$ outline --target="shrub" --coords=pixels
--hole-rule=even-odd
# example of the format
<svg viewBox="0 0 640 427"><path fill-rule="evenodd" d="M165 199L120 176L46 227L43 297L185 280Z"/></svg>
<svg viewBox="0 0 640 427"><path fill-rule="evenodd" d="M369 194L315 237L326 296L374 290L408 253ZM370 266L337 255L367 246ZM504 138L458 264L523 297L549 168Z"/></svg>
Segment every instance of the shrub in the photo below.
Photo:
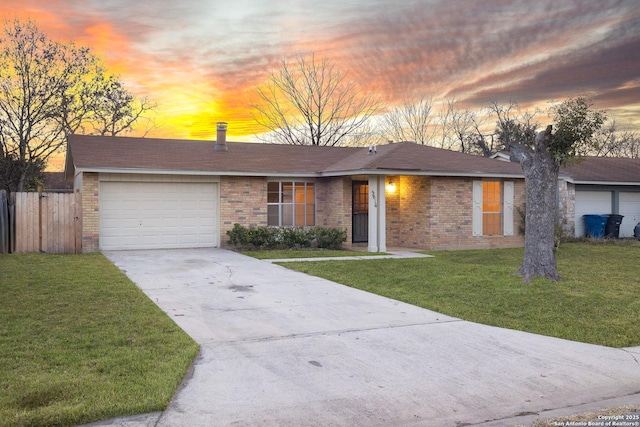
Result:
<svg viewBox="0 0 640 427"><path fill-rule="evenodd" d="M343 229L333 228L315 227L313 230L319 248L334 249L340 249L342 245L347 239L347 232Z"/></svg>
<svg viewBox="0 0 640 427"><path fill-rule="evenodd" d="M231 230L226 231L229 239L228 243L240 248L255 249L296 249L313 247L329 249L339 249L347 239L347 231L336 228L314 227L305 228L301 227L267 227L263 226L257 227L254 226L246 227L236 223Z"/></svg>
<svg viewBox="0 0 640 427"><path fill-rule="evenodd" d="M310 247L312 242L313 238L312 232L303 228L291 228L285 227L283 228L276 228L273 230L277 230L277 240L279 244L287 248Z"/></svg>
<svg viewBox="0 0 640 427"><path fill-rule="evenodd" d="M272 247L276 244L277 240L275 233L270 228L263 226L259 227L250 227L247 231L247 238L246 243L252 245L257 248L268 248Z"/></svg>
<svg viewBox="0 0 640 427"><path fill-rule="evenodd" d="M247 241L247 229L239 224L235 223L231 230L226 231L229 238L229 243L234 245L238 245L242 243Z"/></svg>

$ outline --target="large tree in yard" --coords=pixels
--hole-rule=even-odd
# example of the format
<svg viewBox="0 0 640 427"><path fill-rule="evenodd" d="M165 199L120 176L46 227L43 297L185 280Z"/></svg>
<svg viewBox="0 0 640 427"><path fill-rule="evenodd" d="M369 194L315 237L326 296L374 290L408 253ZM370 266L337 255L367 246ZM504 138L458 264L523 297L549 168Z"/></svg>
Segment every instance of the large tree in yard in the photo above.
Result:
<svg viewBox="0 0 640 427"><path fill-rule="evenodd" d="M63 147L69 134L78 132L89 133L115 134L128 131L144 112L153 108L147 101L137 105L135 98L123 88L117 77L108 75L100 60L86 48L49 40L33 21L5 21L4 30L0 35L0 153L4 158L4 165L10 165L14 170L0 175L13 177L7 185L14 191L23 191L30 180L46 163L51 156Z"/></svg>
<svg viewBox="0 0 640 427"><path fill-rule="evenodd" d="M522 275L524 281L528 283L535 277L542 277L554 282L561 279L557 270L554 250L555 242L555 217L557 182L560 168L577 161L577 154L586 147L596 143L592 137L604 123L605 117L603 112L591 109L591 104L584 98L572 98L564 101L553 108L554 126L550 125L534 136L533 127L528 124L517 123L509 114L510 110L494 105L494 111L498 117L498 131L506 149L510 151L512 160L520 164L524 172L526 192L525 245L523 262L516 274Z"/></svg>

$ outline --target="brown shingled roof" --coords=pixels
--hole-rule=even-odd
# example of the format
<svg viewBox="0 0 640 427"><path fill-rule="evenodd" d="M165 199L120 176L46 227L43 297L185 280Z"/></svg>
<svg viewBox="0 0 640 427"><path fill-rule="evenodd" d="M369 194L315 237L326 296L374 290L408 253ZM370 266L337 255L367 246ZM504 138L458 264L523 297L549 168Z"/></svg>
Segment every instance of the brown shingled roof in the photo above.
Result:
<svg viewBox="0 0 640 427"><path fill-rule="evenodd" d="M569 168L566 168L562 171L566 173L577 183L583 182L622 183L640 183L640 159L600 157L586 157L583 161Z"/></svg>
<svg viewBox="0 0 640 427"><path fill-rule="evenodd" d="M215 142L207 141L99 136L98 136L71 135L68 140L71 159L75 168L88 169L117 169L201 172L238 172L271 173L316 173L343 157L346 153L333 150L329 147L239 143L228 142L229 151L214 151ZM356 149L345 149L350 152Z"/></svg>
<svg viewBox="0 0 640 427"><path fill-rule="evenodd" d="M495 175L522 176L521 167L517 164L406 142L386 145L376 147L376 154L370 154L367 147L326 147L227 142L228 151L214 151L214 141L207 141L72 135L69 139L66 169L67 177L73 176L75 169L90 171L112 170L184 172L196 172L220 174L273 175L281 174L318 176L327 175L353 174L361 172L374 173L378 171L413 171L417 173L445 175Z"/></svg>
<svg viewBox="0 0 640 427"><path fill-rule="evenodd" d="M377 147L377 154L368 156L354 155L330 166L324 171L376 170L417 171L443 175L468 174L488 175L492 174L507 175L522 175L520 164L500 161L479 156L441 149L409 142L401 142Z"/></svg>

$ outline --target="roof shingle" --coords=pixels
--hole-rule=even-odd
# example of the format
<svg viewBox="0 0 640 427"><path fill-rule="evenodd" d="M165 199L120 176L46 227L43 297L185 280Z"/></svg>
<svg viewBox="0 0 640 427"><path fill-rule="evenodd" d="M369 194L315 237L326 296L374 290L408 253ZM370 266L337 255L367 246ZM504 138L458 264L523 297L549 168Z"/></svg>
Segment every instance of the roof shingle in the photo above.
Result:
<svg viewBox="0 0 640 427"><path fill-rule="evenodd" d="M73 176L75 168L90 171L108 170L201 172L219 174L276 175L281 174L318 176L381 171L412 171L416 173L446 175L491 175L522 176L521 167L517 164L406 142L377 146L375 154L370 154L367 147L333 147L280 145L272 144L227 142L228 151L214 151L215 141L205 141L98 136L71 135L69 139L66 169L67 177Z"/></svg>
<svg viewBox="0 0 640 427"><path fill-rule="evenodd" d="M596 183L594 182L609 183L640 183L640 159L601 157L587 157L572 167L562 170L566 173L577 183L583 182Z"/></svg>

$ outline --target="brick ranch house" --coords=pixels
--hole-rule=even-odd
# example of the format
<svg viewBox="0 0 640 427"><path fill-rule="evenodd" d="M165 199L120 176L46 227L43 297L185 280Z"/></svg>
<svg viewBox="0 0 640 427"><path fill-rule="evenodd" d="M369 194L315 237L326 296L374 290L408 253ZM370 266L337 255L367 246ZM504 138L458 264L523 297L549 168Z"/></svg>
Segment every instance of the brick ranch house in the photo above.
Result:
<svg viewBox="0 0 640 427"><path fill-rule="evenodd" d="M245 226L320 226L346 228L348 236L346 246L365 245L369 251L384 251L389 247L424 249L446 249L516 247L524 245L517 208L524 205L524 181L520 165L406 142L383 145L374 148L301 146L226 142L226 128L219 128L216 143L204 141L73 135L69 137L65 173L82 195L82 252L119 249L215 247L227 245L226 233L236 222Z"/></svg>

